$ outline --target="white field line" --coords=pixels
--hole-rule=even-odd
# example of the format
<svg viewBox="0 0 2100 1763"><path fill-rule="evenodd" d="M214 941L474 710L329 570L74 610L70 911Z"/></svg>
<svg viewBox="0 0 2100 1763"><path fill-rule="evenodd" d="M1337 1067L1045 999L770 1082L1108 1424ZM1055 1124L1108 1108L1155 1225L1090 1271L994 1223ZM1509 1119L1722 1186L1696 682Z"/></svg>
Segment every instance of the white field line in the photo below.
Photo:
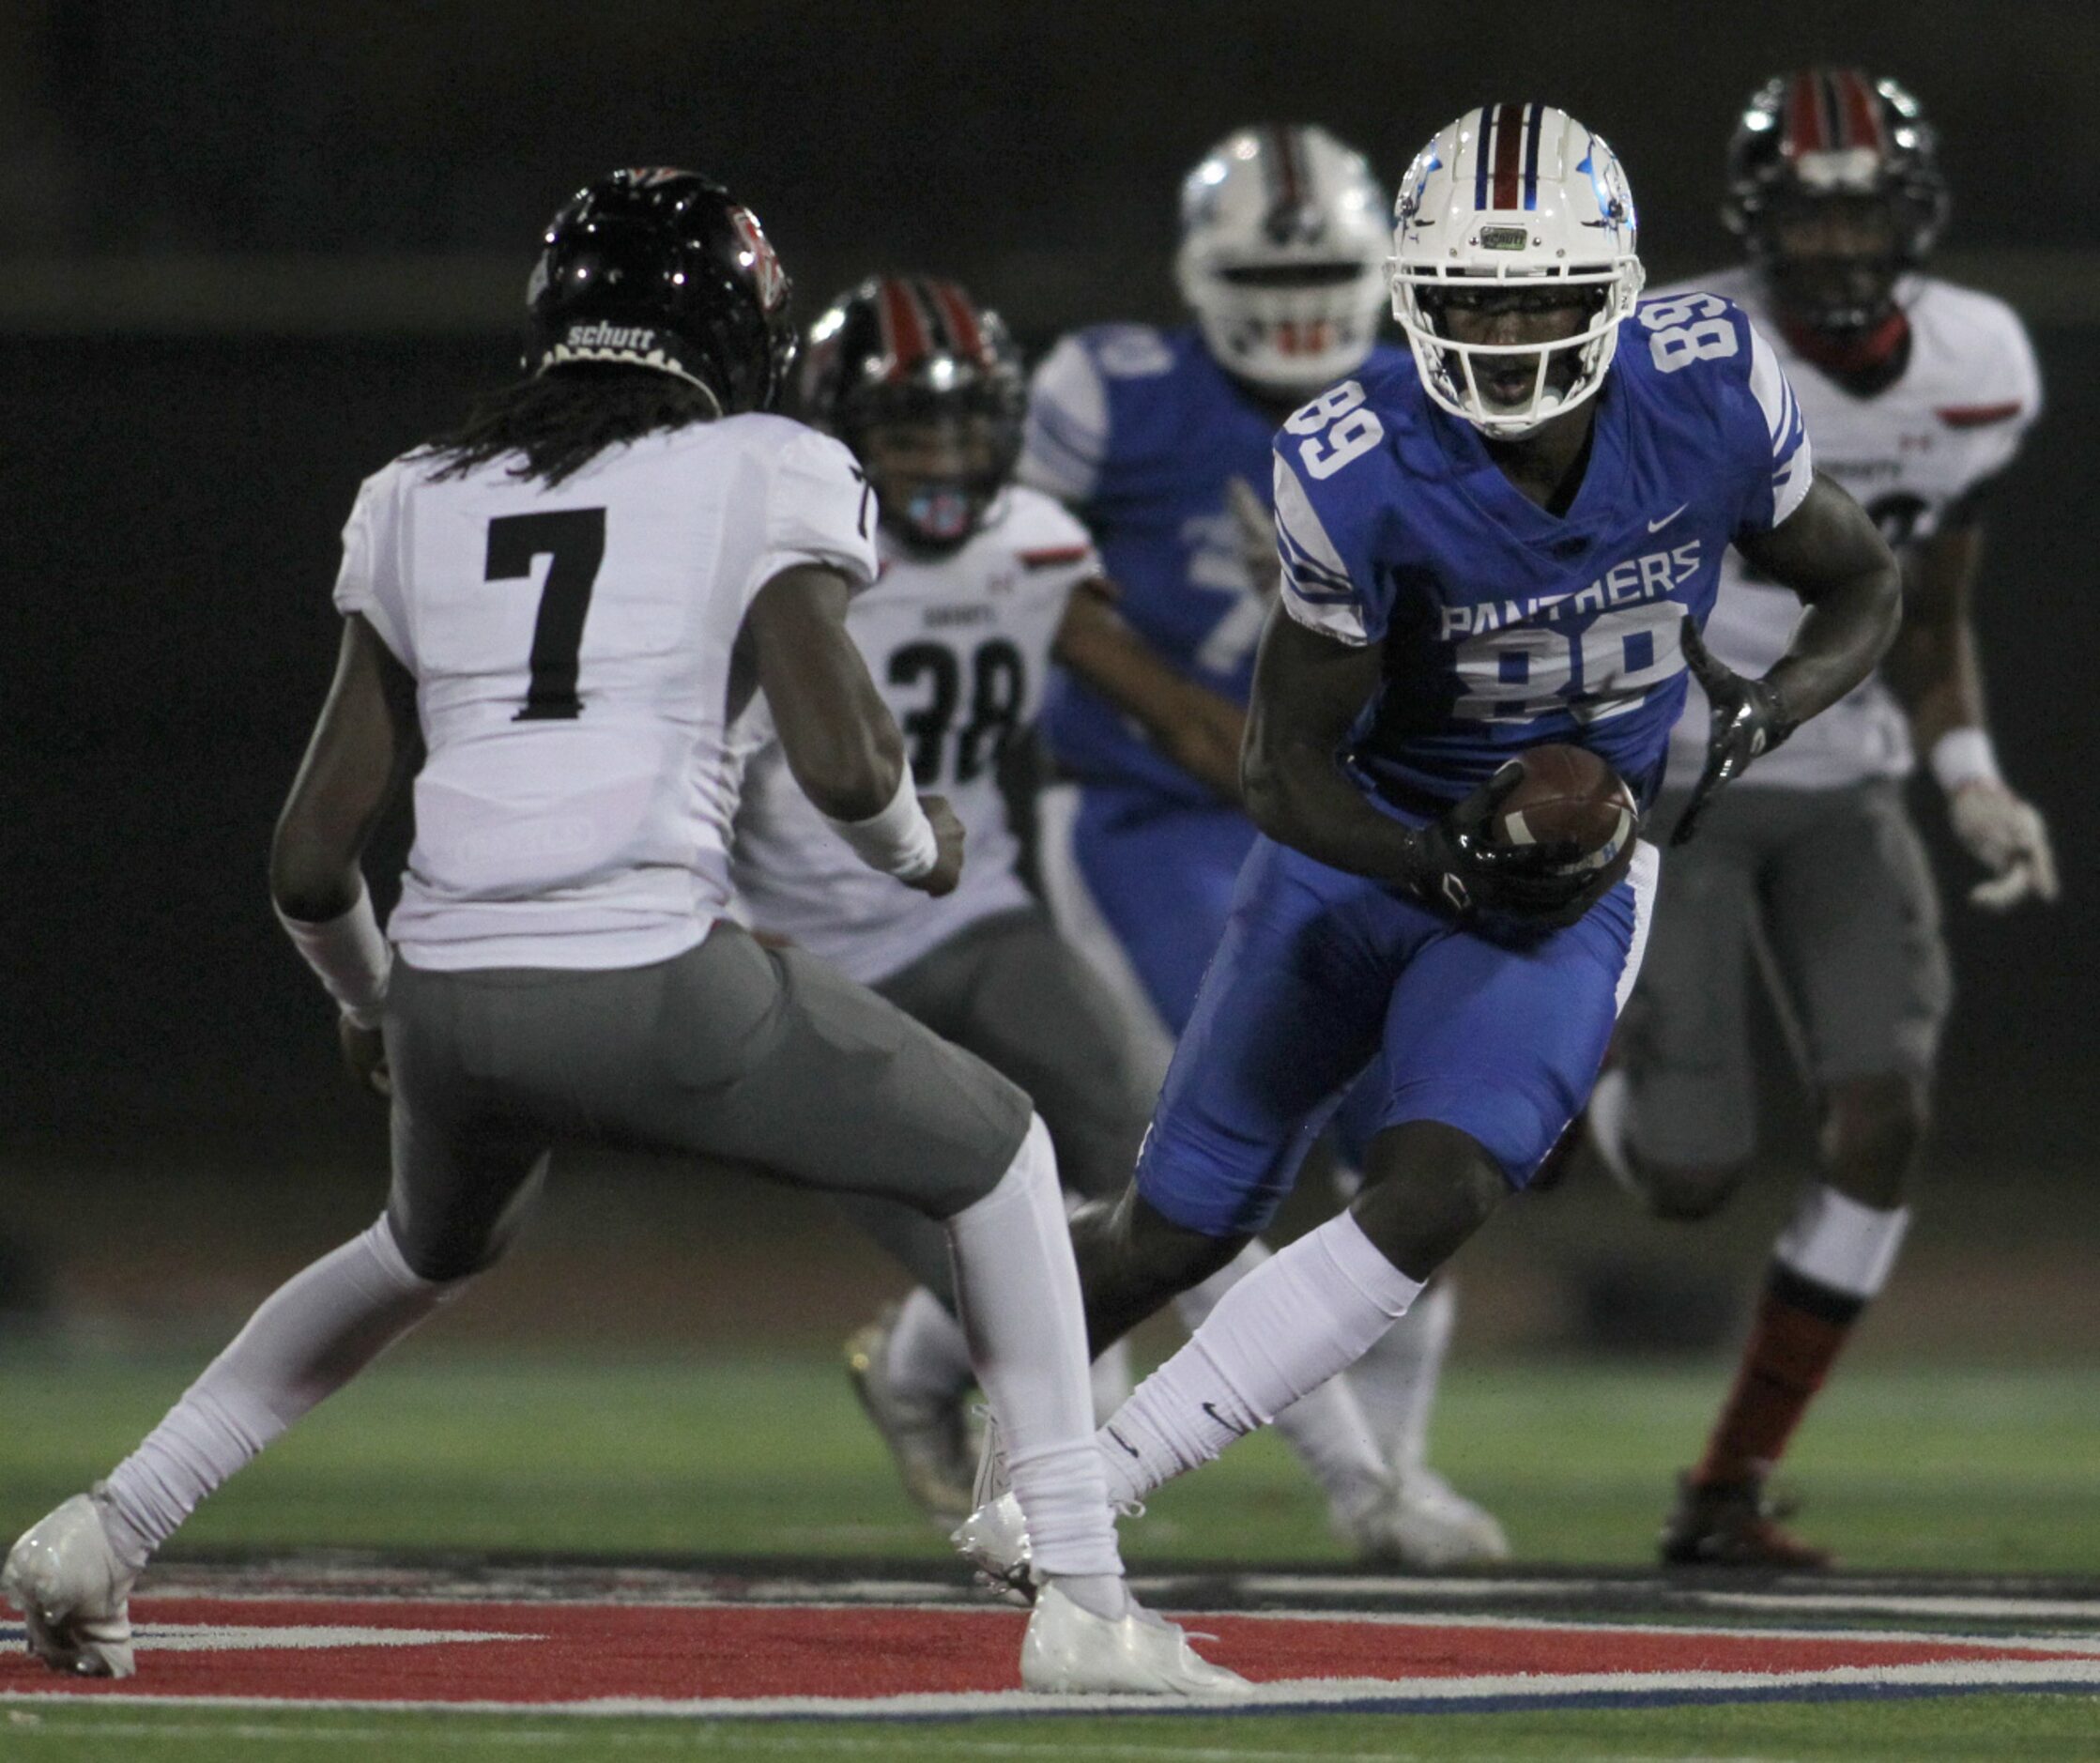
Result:
<svg viewBox="0 0 2100 1763"><path fill-rule="evenodd" d="M1314 1607L1221 1612L1176 1610L1170 1605L1161 1610L1189 1624L1212 1618L1270 1622L1342 1622L1369 1627L1520 1631L1578 1637L1601 1633L1834 1642L1862 1645L1931 1645L2100 1656L2100 1634L2006 1635L1901 1630L1837 1631L1818 1628L1756 1627L1705 1628L1684 1623L1608 1621L1509 1615L1337 1611ZM215 1646L227 1649L431 1645L452 1641L544 1640L544 1636L504 1632L391 1630L371 1628L224 1627L207 1623L162 1624L142 1623L141 1638L170 1650L197 1650ZM529 1608L602 1607L612 1600L532 1600ZM797 1606L815 1612L852 1613L867 1606L826 1600ZM972 1615L1011 1617L1019 1613L1000 1604L979 1603L969 1607ZM753 1606L729 1602L704 1607L734 1609ZM1740 1594L1759 1609L1769 1605L1748 1594ZM1931 1614L1973 1614L1961 1610L1935 1611ZM326 1599L310 1602L386 1602ZM207 1637L215 1633L229 1637L216 1643Z"/></svg>
<svg viewBox="0 0 2100 1763"><path fill-rule="evenodd" d="M834 1755L897 1754L895 1739L853 1739L819 1730L800 1735L724 1735L703 1726L678 1732L597 1733L573 1727L508 1729L486 1733L416 1732L413 1740L420 1746L474 1749L588 1744L592 1756L613 1750L680 1750L689 1754L719 1744L734 1745L739 1753L773 1751L808 1753L813 1740ZM161 1722L72 1720L8 1728L25 1737L72 1740L84 1736L120 1740L176 1740L372 1745L404 1738L397 1725L313 1727L289 1725L199 1725L191 1732ZM1348 1752L1149 1745L1092 1741L1086 1747L1089 1755L1154 1763L1303 1763L1315 1755L1326 1763L1444 1763L1443 1753L1389 1750ZM1069 1741L964 1740L969 1756L1069 1759L1075 1753ZM1683 1763L1788 1763L1771 1753L1754 1755L1689 1757ZM1568 1754L1560 1763L1623 1763L1622 1754ZM957 1755L961 1749L929 1744L929 1755Z"/></svg>
<svg viewBox="0 0 2100 1763"><path fill-rule="evenodd" d="M1259 1684L1254 1700L1175 1704L1177 1712L1201 1709L1227 1713L1316 1709L1340 1704L1433 1709L1440 1706L1483 1698L1541 1700L1639 1694L1740 1695L1746 1692L1815 1688L2014 1690L2045 1686L2100 1690L2100 1663L2038 1660L1835 1668L1807 1672L1715 1672L1525 1674L1427 1679L1300 1679ZM438 1711L597 1717L885 1719L949 1715L1161 1711L1134 1706L1130 1698L1100 1694L1047 1695L1017 1692L918 1694L863 1699L815 1697L683 1698L607 1697L562 1703L373 1701L355 1698L304 1699L225 1696L161 1697L102 1693L95 1697L98 1706ZM66 1692L3 1692L0 1703L22 1707L79 1701Z"/></svg>

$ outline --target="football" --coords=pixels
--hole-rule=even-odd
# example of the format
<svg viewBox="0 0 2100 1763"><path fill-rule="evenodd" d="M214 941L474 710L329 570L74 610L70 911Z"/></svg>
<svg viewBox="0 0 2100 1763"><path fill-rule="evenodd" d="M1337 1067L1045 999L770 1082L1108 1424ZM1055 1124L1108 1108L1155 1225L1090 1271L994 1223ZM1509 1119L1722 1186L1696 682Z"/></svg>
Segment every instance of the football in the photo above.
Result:
<svg viewBox="0 0 2100 1763"><path fill-rule="evenodd" d="M1532 747L1519 756L1523 778L1502 803L1491 825L1491 837L1498 844L1514 847L1559 843L1575 847L1582 854L1571 866L1588 871L1616 866L1620 872L1631 863L1638 824L1638 809L1630 789L1608 763L1590 751L1564 744Z"/></svg>

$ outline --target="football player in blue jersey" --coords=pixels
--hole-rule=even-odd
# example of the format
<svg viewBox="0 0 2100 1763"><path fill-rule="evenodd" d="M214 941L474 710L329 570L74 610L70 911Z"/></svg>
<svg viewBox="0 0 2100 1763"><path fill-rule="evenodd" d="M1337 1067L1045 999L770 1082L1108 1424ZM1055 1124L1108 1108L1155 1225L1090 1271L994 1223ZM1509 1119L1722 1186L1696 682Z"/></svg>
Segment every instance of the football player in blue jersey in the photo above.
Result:
<svg viewBox="0 0 2100 1763"><path fill-rule="evenodd" d="M1712 704L1707 765L1678 836L1687 837L1718 788L1867 676L1899 622L1899 568L1871 520L1841 488L1813 472L1805 432L1774 353L1732 303L1705 294L1643 304L1632 192L1606 143L1561 111L1536 103L1485 105L1442 130L1411 166L1397 203L1391 293L1414 360L1369 368L1302 406L1275 437L1275 498L1284 593L1261 639L1243 764L1248 807L1262 834L1242 870L1227 929L1175 1055L1130 1189L1076 1229L1096 1345L1222 1264L1268 1221L1338 1096L1366 1069L1378 1104L1362 1189L1348 1209L1249 1273L1097 1435L1114 1497L1128 1500L1210 1457L1357 1359L1510 1190L1525 1187L1585 1100L1639 962L1659 859L1642 843L1629 864L1587 868L1561 850L1498 842L1491 831L1525 749L1558 742L1589 749L1650 801L1693 669ZM1740 677L1709 659L1697 636L1731 543L1806 606L1786 652L1761 678ZM1019 1553L1013 1509L993 1501L968 1521L957 1541L995 1570Z"/></svg>
<svg viewBox="0 0 2100 1763"><path fill-rule="evenodd" d="M1244 128L1217 144L1184 181L1176 276L1196 322L1173 331L1134 325L1100 325L1065 337L1036 374L1020 477L1067 502L1093 530L1127 622L1161 660L1206 691L1231 731L1232 764L1220 774L1179 767L1101 693L1069 672L1055 684L1043 725L1065 778L1043 802L1042 877L1063 929L1096 961L1154 1057L1146 1094L1155 1093L1225 926L1235 880L1256 834L1239 801L1236 756L1258 637L1276 593L1277 567L1267 489L1273 432L1303 400L1365 367L1405 365L1405 350L1375 342L1387 299L1387 200L1362 156L1314 126ZM1333 1525L1361 1556L1432 1571L1505 1556L1507 1543L1493 1516L1454 1492L1426 1463L1428 1415L1453 1321L1453 1294L1442 1283L1350 1376L1282 1418L1280 1429L1324 1486ZM1243 1257L1182 1297L1188 1326L1267 1250L1251 1243ZM1374 1111L1367 1096L1338 1122L1343 1176L1350 1186Z"/></svg>

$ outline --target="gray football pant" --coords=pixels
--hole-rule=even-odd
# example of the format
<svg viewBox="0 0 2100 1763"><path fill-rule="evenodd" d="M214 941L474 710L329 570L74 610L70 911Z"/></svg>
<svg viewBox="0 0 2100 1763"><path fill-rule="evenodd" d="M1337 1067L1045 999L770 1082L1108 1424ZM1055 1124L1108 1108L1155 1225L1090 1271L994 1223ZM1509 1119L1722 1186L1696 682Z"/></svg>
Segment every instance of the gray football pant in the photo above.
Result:
<svg viewBox="0 0 2100 1763"><path fill-rule="evenodd" d="M835 1193L878 1196L920 1219L946 1249L940 1221L990 1192L1012 1163L1031 1121L1028 1096L994 1070L805 952L762 950L742 928L722 922L692 951L651 966L593 972L515 968L441 973L396 963L384 1032L393 1084L393 1179L387 1214L407 1265L426 1280L456 1280L495 1261L544 1174L550 1149L565 1141L667 1152L750 1165L759 1174Z"/></svg>
<svg viewBox="0 0 2100 1763"><path fill-rule="evenodd" d="M1953 989L1927 858L1894 782L1879 781L1824 790L1761 788L1746 780L1713 800L1694 839L1668 853L1640 977L1625 1014L1620 1049L1632 1088L1637 1148L1645 1158L1674 1168L1728 1168L1749 1157L1755 1144L1755 1084L1749 1033L1749 988L1754 957L1759 956L1808 1077L1818 1085L1847 1078L1902 1074L1923 1083L1930 1075ZM1660 837L1673 826L1688 797L1673 792L1659 803L1650 820Z"/></svg>
<svg viewBox="0 0 2100 1763"><path fill-rule="evenodd" d="M1152 1103L1133 1075L1142 1067L1116 1004L1085 962L1057 933L1045 911L1032 907L980 919L874 989L936 1034L977 1055L1029 1094L1051 1136L1062 1183L1069 1192L1092 1199L1121 1193L1130 1178ZM944 1235L919 1212L871 1197L848 1197L842 1209L952 1310L952 1279Z"/></svg>

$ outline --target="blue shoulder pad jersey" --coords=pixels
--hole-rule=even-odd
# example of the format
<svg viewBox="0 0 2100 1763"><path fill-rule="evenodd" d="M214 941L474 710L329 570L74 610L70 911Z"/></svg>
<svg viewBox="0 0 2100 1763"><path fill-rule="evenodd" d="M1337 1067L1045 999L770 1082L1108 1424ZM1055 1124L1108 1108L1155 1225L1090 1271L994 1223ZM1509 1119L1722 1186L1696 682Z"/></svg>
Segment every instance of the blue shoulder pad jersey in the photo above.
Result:
<svg viewBox="0 0 2100 1763"><path fill-rule="evenodd" d="M1431 404L1412 361L1344 383L1293 415L1276 439L1274 485L1287 610L1300 622L1348 644L1382 643L1387 662L1384 686L1354 731L1352 761L1367 787L1397 805L1434 811L1476 787L1517 751L1551 742L1585 745L1611 762L1647 805L1660 784L1669 732L1682 706L1687 680L1678 637L1686 613L1703 624L1717 590L1722 556L1735 537L1770 529L1805 497L1813 473L1802 421L1775 356L1737 307L1717 296L1696 294L1644 303L1622 324L1618 349L1597 402L1591 456L1581 489L1564 516L1548 514L1517 490L1490 457L1477 430Z"/></svg>
<svg viewBox="0 0 2100 1763"><path fill-rule="evenodd" d="M1275 420L1220 368L1192 327L1171 330L1124 323L1094 327L1066 336L1035 375L1019 478L1068 504L1088 526L1119 595L1118 611L1148 646L1187 676L1240 704L1249 698L1256 643L1271 603L1252 575L1227 492L1235 477L1267 501ZM1081 786L1069 861L1166 1032L1179 1035L1223 927L1234 881L1254 834L1242 813L1163 757L1140 729L1080 682L1061 673L1052 680L1041 724L1062 771ZM1404 364L1411 356L1382 345L1371 364Z"/></svg>
<svg viewBox="0 0 2100 1763"><path fill-rule="evenodd" d="M1715 296L1645 302L1621 325L1616 358L1595 400L1594 437L1584 482L1565 515L1548 514L1509 483L1472 427L1430 402L1412 360L1372 366L1305 406L1276 437L1274 483L1285 608L1300 623L1351 646L1381 645L1384 680L1355 725L1345 760L1360 788L1387 810L1418 821L1465 795L1516 752L1549 742L1585 745L1612 763L1646 805L1658 788L1687 680L1679 641L1684 616L1705 622L1727 544L1779 524L1801 502L1814 475L1802 422L1775 357L1738 308ZM1426 1119L1460 1128L1484 1146L1514 1187L1525 1185L1585 1102L1638 966L1659 860L1645 843L1627 881L1571 927L1519 943L1457 925L1390 889L1258 837L1242 872L1223 940L1178 1049L1139 1167L1140 1192L1175 1222L1221 1237L1260 1230L1346 1084L1377 1096L1372 1130Z"/></svg>

